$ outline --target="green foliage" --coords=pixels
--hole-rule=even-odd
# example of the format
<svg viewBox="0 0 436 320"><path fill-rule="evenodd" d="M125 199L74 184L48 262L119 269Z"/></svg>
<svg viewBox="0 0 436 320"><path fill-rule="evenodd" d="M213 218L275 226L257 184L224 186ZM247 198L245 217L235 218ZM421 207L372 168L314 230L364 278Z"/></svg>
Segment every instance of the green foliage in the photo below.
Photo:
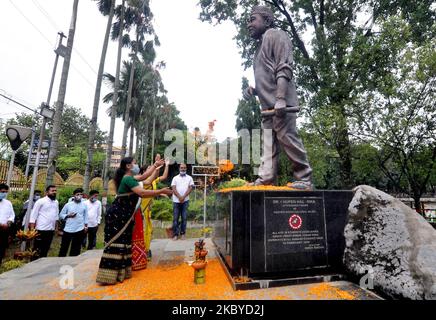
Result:
<svg viewBox="0 0 436 320"><path fill-rule="evenodd" d="M238 178L234 178L229 181L224 182L219 185L218 188L219 190L228 188L232 188L239 187L243 186L247 184L247 181L243 179Z"/></svg>
<svg viewBox="0 0 436 320"><path fill-rule="evenodd" d="M158 67L144 61L134 61L135 67L132 90L132 102L130 111L129 120L133 126L143 148L137 151L144 154L144 160L151 159L150 151L149 147L153 128L153 117L156 121L155 126L155 152L163 152L169 143L164 141L164 133L170 129L175 129L186 130L186 126L183 121L179 116L180 112L173 103L169 103L165 95L166 92L160 75ZM120 77L120 92L118 96L117 109L117 117L125 119L125 113L127 106L127 96L133 62L124 61ZM109 74L105 74L104 78L109 87L113 90L115 82L115 77ZM103 98L104 103L112 103L113 95L113 91ZM106 111L110 114L111 108ZM137 159L141 159L141 157L137 155Z"/></svg>
<svg viewBox="0 0 436 320"><path fill-rule="evenodd" d="M19 268L25 265L25 262L18 260L9 260L5 262L0 266L0 274L6 272L10 271L14 269Z"/></svg>
<svg viewBox="0 0 436 320"><path fill-rule="evenodd" d="M325 142L320 135L311 132L304 127L299 131L308 155L309 162L313 170L313 183L317 189L337 189L341 188L341 183L339 165L340 167L339 157L334 147L325 143ZM290 167L289 160L285 157L280 157L279 167L281 171L283 171ZM286 180L281 182L285 184Z"/></svg>
<svg viewBox="0 0 436 320"><path fill-rule="evenodd" d="M32 114L22 113L16 113L14 118L10 119L4 123L0 124L0 132L4 133L7 125L19 125L24 127L31 128L35 125L39 131L39 124L35 118ZM27 163L27 155L29 150L30 140L30 136L27 141L23 143L19 150L18 150L16 154L16 158L14 164L21 169L24 170ZM11 156L11 149L9 141L6 135L4 134L0 134L0 159L3 159L9 161Z"/></svg>
<svg viewBox="0 0 436 320"><path fill-rule="evenodd" d="M198 221L202 221L203 217L204 208L203 195L200 196L202 197L197 197L197 200L195 200L190 197L190 200L188 210L187 219L190 220Z"/></svg>
<svg viewBox="0 0 436 320"><path fill-rule="evenodd" d="M248 101L244 99L239 100L239 103L236 112L237 119L236 120L236 130L238 131L242 129L247 129L250 131L253 129L261 129L261 114L260 105L254 96ZM249 87L248 79L244 77L242 80L242 92Z"/></svg>
<svg viewBox="0 0 436 320"><path fill-rule="evenodd" d="M165 198L159 198L161 199L157 199L153 200L153 203L151 209L151 213L152 219L156 220L165 221L171 221L173 218L173 205L171 199Z"/></svg>
<svg viewBox="0 0 436 320"><path fill-rule="evenodd" d="M12 197L8 196L9 201L12 203L15 215L18 216L20 215L23 209L23 203L28 199L25 199L25 200L20 197L21 198L16 197Z"/></svg>
<svg viewBox="0 0 436 320"><path fill-rule="evenodd" d="M59 150L57 162L57 170L64 179L73 173L78 172L83 173L85 169L87 150L88 132L90 119L86 117L80 109L72 106L65 105L62 117ZM106 139L105 133L97 128L95 143L97 147L97 151L94 156L93 162L93 166L96 172L101 172L103 161L105 156L102 149L102 145ZM41 123L36 121L33 115L18 112L14 118L8 120L7 125L13 124L31 128L34 124L36 129L39 134ZM29 152L30 138L22 146L17 153L15 164L24 171L27 163L27 156ZM4 145L5 151L10 150L7 141L3 142L5 136L0 134L0 148ZM3 159L9 160L9 154L2 154ZM51 135L48 129L46 130L46 137Z"/></svg>
<svg viewBox="0 0 436 320"><path fill-rule="evenodd" d="M435 32L434 22L436 13L432 7L434 1L430 0L392 1L388 0L378 1L345 0L335 1L319 1L301 0L297 1L221 0L198 0L201 8L200 19L212 23L218 23L228 20L232 21L238 29L236 40L246 67L250 67L256 46L247 31L247 22L252 6L259 4L268 5L275 14L277 27L290 34L294 45L295 75L304 114L310 119L308 132L319 135L323 143L334 149L340 174L339 185L347 187L352 186L352 149L353 137L356 133L350 127L350 122L357 117L355 106L361 104L359 96L368 89L379 88L388 92L392 89L392 82L396 73L391 67L396 62L396 53L402 48L406 47L405 42L419 44L434 38ZM383 28L378 30L391 16L405 22L405 27L399 22L390 30ZM392 37L393 32L405 38ZM289 170L283 166L282 171Z"/></svg>
<svg viewBox="0 0 436 320"><path fill-rule="evenodd" d="M436 82L436 40L431 39L418 43L414 43L413 27L399 17L390 17L382 24L380 36L374 39L374 46L384 48L385 62L383 72L375 75L373 79L368 79L368 83L374 82L378 84L369 87L358 96L358 103L354 106L356 117L352 124L355 128L357 138L381 150L374 160L397 190L410 193L415 200L415 206L419 207L419 198L428 188L435 170L436 154L436 111L434 104L436 97L434 89Z"/></svg>
<svg viewBox="0 0 436 320"><path fill-rule="evenodd" d="M353 151L352 149L353 159L353 180L356 185L365 184L373 186L379 189L386 189L386 178L381 170L379 170L377 164L378 162L379 152L376 148L369 144L360 144L358 145L353 145Z"/></svg>
<svg viewBox="0 0 436 320"><path fill-rule="evenodd" d="M62 117L59 155L57 162L57 170L64 179L76 172L84 173L86 164L88 141L90 119L85 116L80 109L66 105ZM106 140L106 135L97 126L96 136L94 142L97 149L94 155L92 165L96 173L101 173L104 159L104 153L102 147Z"/></svg>
<svg viewBox="0 0 436 320"><path fill-rule="evenodd" d="M62 210L62 209L66 203L68 203L70 199L73 195L73 191L77 188L75 187L64 187L62 188L58 188L57 191L57 199L59 203L59 209Z"/></svg>

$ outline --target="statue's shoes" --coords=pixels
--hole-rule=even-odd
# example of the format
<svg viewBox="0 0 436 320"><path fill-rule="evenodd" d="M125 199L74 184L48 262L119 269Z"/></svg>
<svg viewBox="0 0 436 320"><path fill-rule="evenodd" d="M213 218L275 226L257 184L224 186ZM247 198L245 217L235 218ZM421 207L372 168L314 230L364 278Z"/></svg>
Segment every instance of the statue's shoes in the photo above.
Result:
<svg viewBox="0 0 436 320"><path fill-rule="evenodd" d="M305 181L294 181L296 182L288 183L287 185L288 187L299 190L306 191L312 191L313 189L313 185L311 182Z"/></svg>

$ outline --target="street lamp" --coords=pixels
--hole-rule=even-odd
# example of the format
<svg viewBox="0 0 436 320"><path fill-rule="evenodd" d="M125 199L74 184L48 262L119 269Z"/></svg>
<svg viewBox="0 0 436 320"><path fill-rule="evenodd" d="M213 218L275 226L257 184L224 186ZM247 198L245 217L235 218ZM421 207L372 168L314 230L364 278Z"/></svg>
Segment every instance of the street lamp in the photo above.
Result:
<svg viewBox="0 0 436 320"><path fill-rule="evenodd" d="M16 152L20 147L25 140L30 136L32 132L31 128L24 127L20 126L12 125L6 127L6 135L10 143L12 149L12 153L9 168L7 180L7 184L10 185L13 173L13 168Z"/></svg>

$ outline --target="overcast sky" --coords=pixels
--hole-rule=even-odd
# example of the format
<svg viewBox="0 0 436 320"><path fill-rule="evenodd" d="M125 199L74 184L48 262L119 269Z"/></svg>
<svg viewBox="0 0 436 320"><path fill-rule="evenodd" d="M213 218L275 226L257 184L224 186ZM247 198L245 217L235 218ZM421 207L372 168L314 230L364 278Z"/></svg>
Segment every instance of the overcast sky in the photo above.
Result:
<svg viewBox="0 0 436 320"><path fill-rule="evenodd" d="M243 71L240 56L233 38L237 31L231 23L215 26L198 21L199 9L196 0L151 0L155 28L162 44L158 51L157 61L165 60L167 67L162 72L163 80L167 90L169 100L174 103L181 112L181 116L190 129L198 126L205 133L208 121L216 120L216 135L220 140L230 136L236 136L234 115L240 96L241 79L244 75L252 79L252 70ZM58 30L67 34L71 18L73 0L1 0L0 7L0 92L8 94L19 101L33 108L37 108L46 99L55 56L54 51ZM107 19L98 12L95 2L90 0L80 0L76 34L65 103L81 108L87 116L91 117L96 77ZM11 103L0 97L0 118L12 118L15 112L30 112ZM109 47L105 71L115 75L117 43L112 42ZM108 131L110 120L105 112L109 105L101 103L98 119L101 129ZM62 62L61 58L52 97L52 102L57 100ZM118 119L117 123L115 141L117 145L121 144L122 121ZM104 85L102 96L110 91Z"/></svg>

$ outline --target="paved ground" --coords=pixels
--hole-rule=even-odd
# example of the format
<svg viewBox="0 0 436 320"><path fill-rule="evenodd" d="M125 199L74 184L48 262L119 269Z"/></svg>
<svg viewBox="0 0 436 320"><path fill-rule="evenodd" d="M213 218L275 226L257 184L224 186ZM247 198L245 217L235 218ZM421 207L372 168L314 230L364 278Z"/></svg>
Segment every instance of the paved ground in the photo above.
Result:
<svg viewBox="0 0 436 320"><path fill-rule="evenodd" d="M102 251L98 250L88 251L78 257L54 258L46 258L37 260L22 267L0 275L0 300L30 299L34 300L57 299L124 299L199 300L216 299L220 300L257 299L267 300L272 299L286 300L305 299L309 300L326 299L343 299L350 300L377 299L378 297L350 282L341 281L318 284L299 285L246 291L234 291L221 265L215 255L213 244L207 238L208 264L206 271L206 284L196 286L193 282L193 270L189 264L193 259L195 238L182 241L162 240L152 240L152 260L146 269L134 273L132 278L114 286L101 286L95 283L96 274ZM74 287L62 289L63 276L69 269L74 277Z"/></svg>

